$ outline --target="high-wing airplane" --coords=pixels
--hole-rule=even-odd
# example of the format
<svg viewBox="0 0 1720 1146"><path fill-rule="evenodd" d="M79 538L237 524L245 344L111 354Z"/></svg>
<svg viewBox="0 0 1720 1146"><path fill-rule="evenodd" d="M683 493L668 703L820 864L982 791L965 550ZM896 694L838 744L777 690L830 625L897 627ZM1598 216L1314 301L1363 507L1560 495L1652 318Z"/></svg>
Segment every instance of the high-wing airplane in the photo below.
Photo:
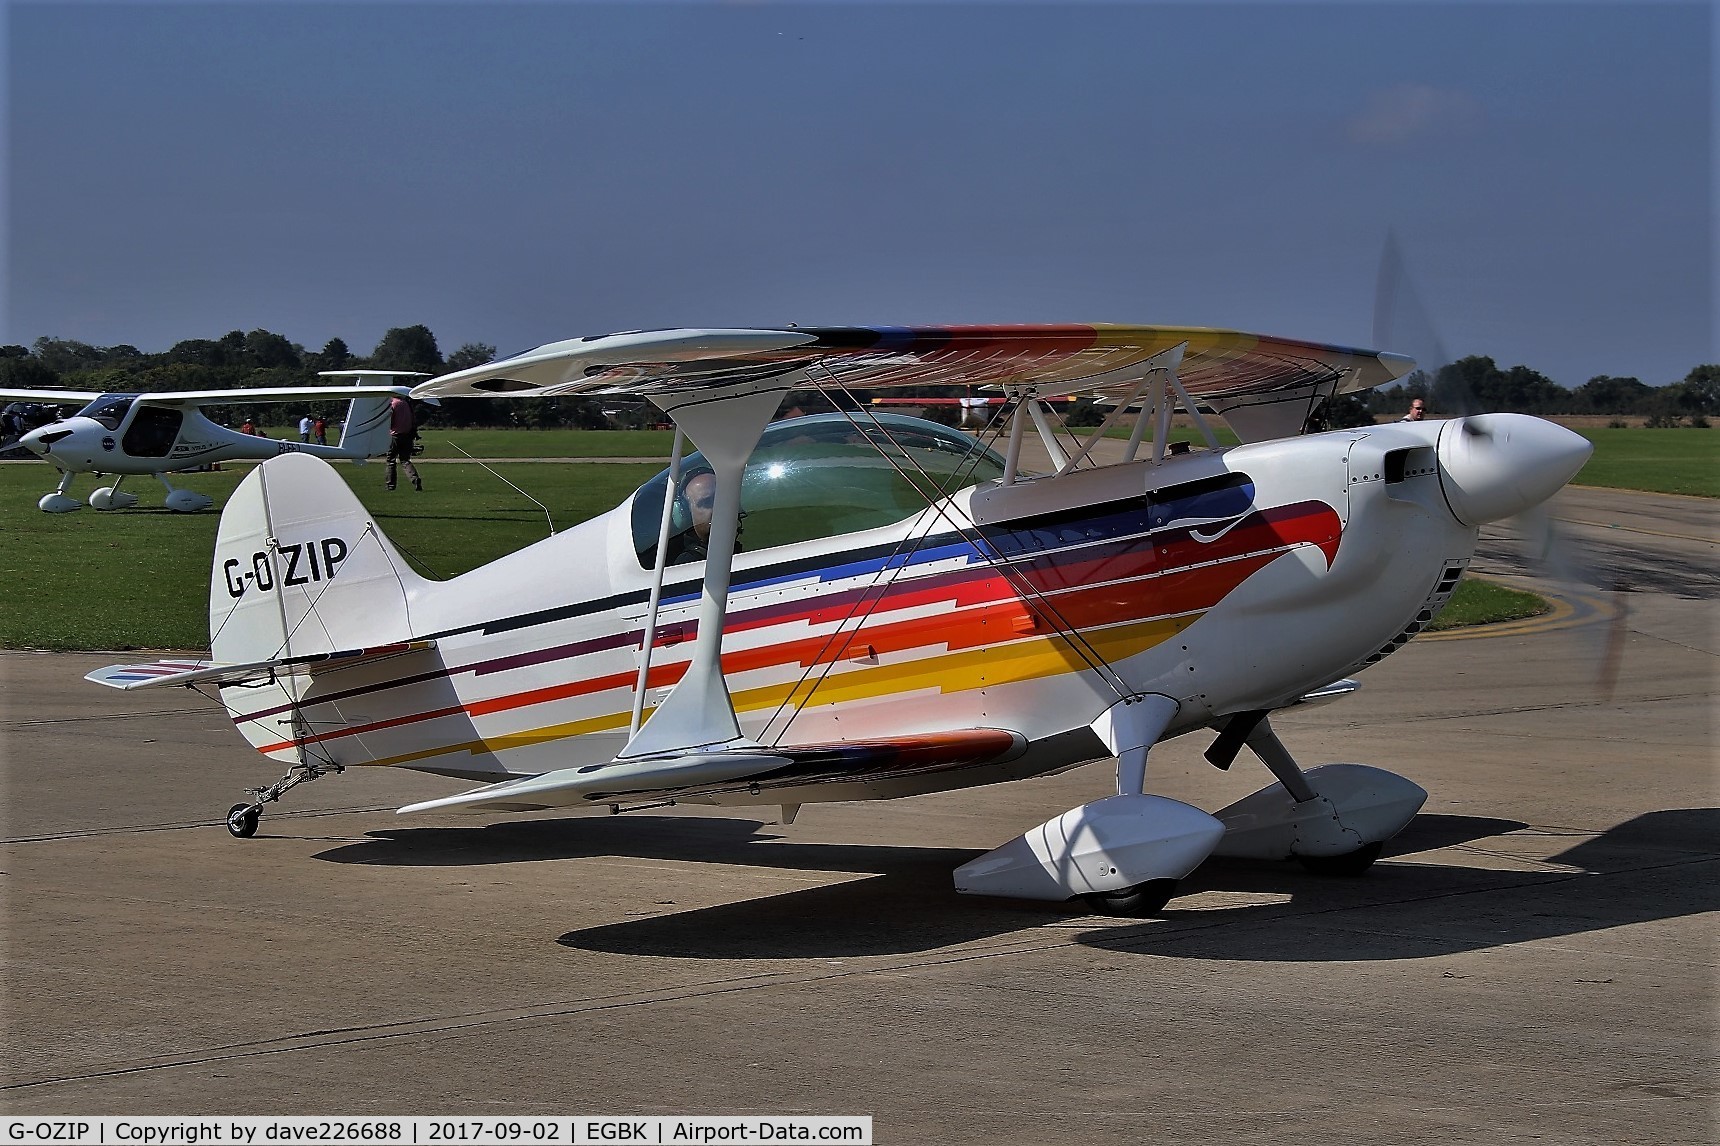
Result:
<svg viewBox="0 0 1720 1146"><path fill-rule="evenodd" d="M1419 809L1427 793L1407 778L1357 763L1302 769L1271 727L1274 711L1336 699L1358 686L1349 677L1405 645L1448 599L1470 560L1479 525L1543 502L1575 474L1591 450L1584 439L1544 420L1510 414L1301 434L1315 403L1406 374L1403 356L1216 330L1113 326L668 330L570 340L420 385L417 395L632 394L655 402L678 427L672 464L611 513L441 583L414 574L332 469L302 453L266 461L235 492L220 522L210 597L211 658L104 668L89 678L112 687L212 686L246 740L289 770L228 814L234 836L253 834L262 805L299 783L351 766L398 766L482 783L400 812L662 807L667 804L781 805L785 823L807 802L893 798L1038 776L1115 757L1116 793L1060 814L955 871L958 891L1054 900L1083 896L1101 912L1153 913L1210 853L1294 859L1320 872L1360 873ZM1275 780L1216 814L1146 792L1152 746L1200 728L1216 733L1206 758L1226 769L1246 746ZM989 387L1009 398L996 450L959 431L870 409L845 392L934 385ZM1091 394L1112 404L1106 429L1129 430L1121 461L1097 464L1090 439L1060 436L1041 395ZM812 387L840 395L850 412L770 422L788 392ZM1210 448L1171 450L1167 433L1176 406L1195 416ZM1031 476L1020 464L1025 436L1039 434L1055 472ZM1216 413L1244 442L1220 449L1207 417Z"/></svg>
<svg viewBox="0 0 1720 1146"><path fill-rule="evenodd" d="M376 384L143 393L106 393L36 390L0 390L0 400L80 406L75 414L38 427L22 435L16 442L62 471L59 486L37 502L43 512L60 513L81 510L83 503L68 495L77 473L112 474L115 481L92 492L88 504L99 510L122 509L137 505L138 495L118 488L127 475L151 475L166 489L165 507L176 512L198 512L213 504L208 495L171 485L165 475L221 462L266 459L288 453L303 453L323 458L360 461L386 453L389 439L389 398L410 393L409 385L386 385L387 380L427 377L421 372L377 370L322 371L323 376L367 379ZM202 415L203 406L269 402L308 402L350 399L341 437L336 446L294 441L278 441L222 426Z"/></svg>

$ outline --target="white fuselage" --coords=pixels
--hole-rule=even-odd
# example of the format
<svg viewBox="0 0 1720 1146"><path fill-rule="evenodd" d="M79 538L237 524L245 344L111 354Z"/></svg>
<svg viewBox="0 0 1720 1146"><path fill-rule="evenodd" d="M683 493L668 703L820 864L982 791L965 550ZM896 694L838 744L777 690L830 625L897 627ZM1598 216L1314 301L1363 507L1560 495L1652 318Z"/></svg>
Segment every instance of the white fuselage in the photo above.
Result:
<svg viewBox="0 0 1720 1146"><path fill-rule="evenodd" d="M1455 586L1477 534L1448 508L1437 458L1438 423L1321 434L968 490L894 525L737 555L722 648L724 676L744 735L761 744L809 744L976 727L1020 732L1030 749L1009 764L874 783L724 795L723 802L789 802L891 796L1041 773L1107 755L1087 726L1125 694L1158 693L1179 703L1169 736L1235 712L1280 707L1391 652L1422 627ZM340 765L393 765L470 778L498 779L612 760L627 742L652 573L638 555L630 505L447 582L399 579L400 608L353 610L342 648L428 638L436 647L263 687L225 687L222 696L248 740L269 756L294 761L304 749ZM668 568L651 656L647 710L683 673L697 633L700 563ZM224 589L220 550L212 603L221 608L244 593L245 553L229 557ZM216 659L244 660L242 653L216 632Z"/></svg>
<svg viewBox="0 0 1720 1146"><path fill-rule="evenodd" d="M135 403L126 418L112 428L91 417L75 416L35 429L21 438L19 443L63 471L77 473L95 472L124 475L147 475L179 471L227 461L265 460L283 453L302 452L329 459L347 459L355 456L350 450L295 441L281 441L241 433L213 422L197 411ZM167 425L166 412L179 419L178 425ZM146 424L151 417L163 418L160 426Z"/></svg>

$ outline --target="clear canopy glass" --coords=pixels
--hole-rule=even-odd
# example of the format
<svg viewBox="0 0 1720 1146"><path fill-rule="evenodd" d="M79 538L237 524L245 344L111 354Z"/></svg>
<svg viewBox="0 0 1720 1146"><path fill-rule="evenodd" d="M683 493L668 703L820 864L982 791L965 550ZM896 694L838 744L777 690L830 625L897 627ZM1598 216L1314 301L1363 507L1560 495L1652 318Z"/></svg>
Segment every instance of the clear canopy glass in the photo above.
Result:
<svg viewBox="0 0 1720 1146"><path fill-rule="evenodd" d="M754 551L887 525L911 517L931 503L962 488L1002 477L1005 460L974 438L939 424L903 416L863 411L806 416L773 423L765 431L746 465L742 486L741 551ZM681 485L672 510L668 564L702 560L709 517L710 466L698 452L683 460ZM642 567L653 568L668 474L667 469L637 490L632 503L633 536Z"/></svg>

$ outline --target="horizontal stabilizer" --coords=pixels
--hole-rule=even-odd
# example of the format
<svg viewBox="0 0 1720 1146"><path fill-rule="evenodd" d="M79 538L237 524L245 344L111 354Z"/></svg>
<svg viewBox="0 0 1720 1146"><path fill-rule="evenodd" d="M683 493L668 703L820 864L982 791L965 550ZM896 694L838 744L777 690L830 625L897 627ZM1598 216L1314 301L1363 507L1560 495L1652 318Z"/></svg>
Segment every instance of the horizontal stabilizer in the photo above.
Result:
<svg viewBox="0 0 1720 1146"><path fill-rule="evenodd" d="M347 666L359 661L436 647L434 641L410 641L365 648L318 653L241 663L231 663L208 660L166 659L138 664L109 666L87 674L85 680L126 691L170 685L188 685L209 681L221 683L253 680L284 668L314 673Z"/></svg>
<svg viewBox="0 0 1720 1146"><path fill-rule="evenodd" d="M818 783L862 781L969 766L1012 758L1025 749L1025 740L1019 734L993 729L967 729L948 732L822 745L773 747L750 746L722 751L697 751L556 770L537 776L508 781L401 808L399 814L437 810L494 811L531 811L609 801L625 797L664 796L693 792L707 793L744 788L781 788Z"/></svg>

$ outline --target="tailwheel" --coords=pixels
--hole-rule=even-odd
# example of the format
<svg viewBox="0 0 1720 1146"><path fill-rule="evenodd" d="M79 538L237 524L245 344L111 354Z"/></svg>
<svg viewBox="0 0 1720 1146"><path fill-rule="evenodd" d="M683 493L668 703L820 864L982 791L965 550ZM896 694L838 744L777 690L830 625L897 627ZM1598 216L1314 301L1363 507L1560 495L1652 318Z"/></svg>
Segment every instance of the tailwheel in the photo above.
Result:
<svg viewBox="0 0 1720 1146"><path fill-rule="evenodd" d="M1377 841L1350 852L1336 855L1313 856L1301 855L1296 857L1303 867L1312 874L1335 877L1356 877L1366 872L1382 854L1384 841Z"/></svg>
<svg viewBox="0 0 1720 1146"><path fill-rule="evenodd" d="M242 803L232 806L227 815L226 822L229 833L236 838L251 838L255 833L259 824L261 809L258 805Z"/></svg>
<svg viewBox="0 0 1720 1146"><path fill-rule="evenodd" d="M1112 891L1087 894L1082 897L1091 909L1098 914L1132 917L1145 917L1161 913L1175 893L1178 881L1174 879L1159 879Z"/></svg>

